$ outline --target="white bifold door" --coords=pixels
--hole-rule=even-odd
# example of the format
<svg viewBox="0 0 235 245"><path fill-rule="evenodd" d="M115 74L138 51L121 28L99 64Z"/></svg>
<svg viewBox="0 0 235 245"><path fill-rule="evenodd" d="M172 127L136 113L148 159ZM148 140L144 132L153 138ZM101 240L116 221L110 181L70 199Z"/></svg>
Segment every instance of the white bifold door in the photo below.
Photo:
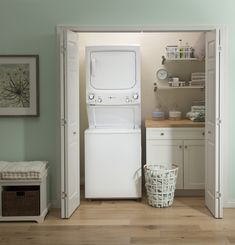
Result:
<svg viewBox="0 0 235 245"><path fill-rule="evenodd" d="M60 40L61 49L60 56L61 80L61 218L69 218L80 204L80 171L79 130L79 64L78 41L77 33L67 30L61 33Z"/></svg>
<svg viewBox="0 0 235 245"><path fill-rule="evenodd" d="M205 144L206 146L205 155L206 159L205 180L205 197L206 205L211 212L215 218L222 218L223 214L222 197L221 193L222 185L222 176L220 156L220 128L221 124L220 113L220 42L220 34L219 30L215 30L206 33L206 126L205 130L206 140Z"/></svg>

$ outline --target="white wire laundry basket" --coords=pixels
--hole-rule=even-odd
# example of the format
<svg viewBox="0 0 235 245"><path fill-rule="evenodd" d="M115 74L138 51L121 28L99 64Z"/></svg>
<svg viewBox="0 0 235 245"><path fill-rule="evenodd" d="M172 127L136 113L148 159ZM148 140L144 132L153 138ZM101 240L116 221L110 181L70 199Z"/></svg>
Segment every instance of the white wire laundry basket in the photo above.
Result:
<svg viewBox="0 0 235 245"><path fill-rule="evenodd" d="M168 168L162 165L144 165L145 185L147 192L148 202L151 206L160 208L167 207L171 206L173 203L176 184L178 172L178 168L176 165L172 165L172 167L168 167Z"/></svg>

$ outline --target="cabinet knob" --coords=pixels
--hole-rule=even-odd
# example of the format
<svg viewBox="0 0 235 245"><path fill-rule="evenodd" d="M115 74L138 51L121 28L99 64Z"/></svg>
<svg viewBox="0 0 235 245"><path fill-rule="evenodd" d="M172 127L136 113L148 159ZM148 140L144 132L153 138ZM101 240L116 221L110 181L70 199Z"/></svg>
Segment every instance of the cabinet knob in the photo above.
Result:
<svg viewBox="0 0 235 245"><path fill-rule="evenodd" d="M205 132L203 132L202 134L204 137L205 133Z"/></svg>
<svg viewBox="0 0 235 245"><path fill-rule="evenodd" d="M186 149L189 147L186 145L183 147Z"/></svg>
<svg viewBox="0 0 235 245"><path fill-rule="evenodd" d="M208 134L211 134L211 131L208 131Z"/></svg>
<svg viewBox="0 0 235 245"><path fill-rule="evenodd" d="M183 146L179 145L179 148L182 149L182 147Z"/></svg>
<svg viewBox="0 0 235 245"><path fill-rule="evenodd" d="M165 134L163 133L159 134L163 136Z"/></svg>

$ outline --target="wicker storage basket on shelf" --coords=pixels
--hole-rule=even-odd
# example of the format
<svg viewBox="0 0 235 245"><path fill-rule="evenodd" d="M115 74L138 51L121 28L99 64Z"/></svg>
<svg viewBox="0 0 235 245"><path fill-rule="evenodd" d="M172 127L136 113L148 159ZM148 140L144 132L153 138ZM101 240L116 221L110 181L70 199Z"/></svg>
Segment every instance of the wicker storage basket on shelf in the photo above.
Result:
<svg viewBox="0 0 235 245"><path fill-rule="evenodd" d="M11 186L7 188L8 189L2 191L2 216L35 216L40 215L40 191L39 186Z"/></svg>
<svg viewBox="0 0 235 245"><path fill-rule="evenodd" d="M160 165L144 165L145 185L147 192L148 202L150 206L162 208L163 207L168 207L172 205L173 204L175 188L176 184L178 171L178 167L176 165L172 165L172 167L168 168L164 166Z"/></svg>

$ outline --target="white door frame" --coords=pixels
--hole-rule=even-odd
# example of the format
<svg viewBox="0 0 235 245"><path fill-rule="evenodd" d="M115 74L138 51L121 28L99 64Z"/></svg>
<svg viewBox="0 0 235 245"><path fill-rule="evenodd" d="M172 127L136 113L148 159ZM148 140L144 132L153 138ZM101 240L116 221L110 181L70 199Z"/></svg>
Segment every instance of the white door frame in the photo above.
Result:
<svg viewBox="0 0 235 245"><path fill-rule="evenodd" d="M220 97L221 127L220 147L221 145L220 158L220 170L223 176L222 181L221 192L223 200L224 207L230 207L228 197L228 191L227 193L228 186L226 177L228 172L228 155L227 151L228 147L228 91L228 81L227 77L228 71L228 53L227 46L228 48L227 25L197 25L199 26L191 25L162 25L150 26L146 25L140 26L91 26L69 25L57 25L56 32L57 30L57 40L62 32L67 29L77 32L204 32L214 30L219 30L221 38L220 42L221 46L220 65L220 79L221 83L220 92L221 90ZM60 77L61 89L63 79L60 73ZM63 159L61 159L61 165L63 169ZM61 48L59 45L58 50L58 54ZM63 94L60 95L63 97Z"/></svg>

